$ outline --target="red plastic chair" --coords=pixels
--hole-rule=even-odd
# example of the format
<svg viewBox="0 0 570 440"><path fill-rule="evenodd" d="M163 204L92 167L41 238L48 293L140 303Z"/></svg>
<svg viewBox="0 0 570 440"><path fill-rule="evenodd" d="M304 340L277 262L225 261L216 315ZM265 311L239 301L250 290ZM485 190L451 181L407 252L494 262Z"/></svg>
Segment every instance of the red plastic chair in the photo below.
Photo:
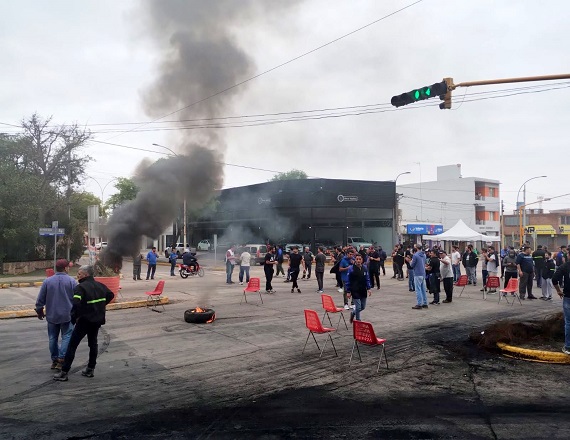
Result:
<svg viewBox="0 0 570 440"><path fill-rule="evenodd" d="M258 293L260 297L262 305L263 301L260 288L260 278L250 278L250 280L247 285L243 292L243 296L240 302L240 306L245 299L246 304L247 303L247 299L246 292L249 292Z"/></svg>
<svg viewBox="0 0 570 440"><path fill-rule="evenodd" d="M309 331L305 345L302 353L304 353L309 337L312 335L317 347L321 352L319 358L322 357L325 348L328 341L326 338L323 346L322 351L320 348L314 334L327 334L330 340L336 355L338 358L338 354L335 347L331 336L331 332L337 331L333 328L327 328L323 326L316 311L305 309L304 312L305 316L306 326Z"/></svg>
<svg viewBox="0 0 570 440"><path fill-rule="evenodd" d="M46 276L46 278L48 278L54 275L55 274L54 269L50 268L49 268L45 270Z"/></svg>
<svg viewBox="0 0 570 440"><path fill-rule="evenodd" d="M514 306L515 298L519 300L520 305L522 306L522 302L521 302L518 290L519 288L519 278L510 278L506 288L500 290L499 300L498 303L500 303L502 297L507 303ZM509 293L514 297L512 303L509 303L507 295Z"/></svg>
<svg viewBox="0 0 570 440"><path fill-rule="evenodd" d="M156 308L159 305L161 305L165 311L164 305L160 304L161 296L163 292L165 281L161 279L158 283L154 290L145 292L147 296L147 309L150 301L153 305L152 310L159 312Z"/></svg>
<svg viewBox="0 0 570 440"><path fill-rule="evenodd" d="M337 331L341 320L344 320L345 326L348 331L348 327L346 321L343 315L345 309L341 307L337 307L334 303L332 296L325 294L321 294L322 304L324 311L325 309L325 313L323 316L322 320L324 320L325 316L328 317L330 325L333 326L329 313L341 313L336 327Z"/></svg>
<svg viewBox="0 0 570 440"><path fill-rule="evenodd" d="M386 363L386 367L388 370L388 363L385 351L385 345L386 339L377 338L374 331L372 324L368 322L354 320L353 323L353 332L354 342L349 363L350 367L355 347L356 347L360 361L362 361L358 346L358 342L371 346L381 346L382 348L378 364L377 371L378 373L383 354Z"/></svg>
<svg viewBox="0 0 570 440"><path fill-rule="evenodd" d="M500 278L496 276L489 276L487 279L485 286L486 289L496 291L497 288L500 288ZM483 293L483 297L485 301L486 299L486 293L487 293L484 289Z"/></svg>
<svg viewBox="0 0 570 440"><path fill-rule="evenodd" d="M465 288L468 284L468 276L464 274L465 275L460 275L460 277L456 283L453 285L456 287L463 287L460 294L459 293L459 297L461 296Z"/></svg>

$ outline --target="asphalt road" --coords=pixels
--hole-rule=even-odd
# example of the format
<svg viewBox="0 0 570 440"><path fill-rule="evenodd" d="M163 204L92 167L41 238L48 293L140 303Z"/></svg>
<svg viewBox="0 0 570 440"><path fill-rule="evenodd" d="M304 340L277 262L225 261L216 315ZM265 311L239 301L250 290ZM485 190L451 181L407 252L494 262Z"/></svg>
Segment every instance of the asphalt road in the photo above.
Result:
<svg viewBox="0 0 570 440"><path fill-rule="evenodd" d="M469 286L462 298L418 312L410 308L416 301L406 284L384 277L381 292L374 290L362 318L373 323L379 336L387 338L388 368L376 373L379 350L362 347L363 361L348 365L353 335L342 326L334 338L338 358L328 344L321 360L314 342L301 354L308 333L304 327L303 308L322 310L315 280L301 282L302 294L289 294L290 285L275 279L276 295L263 295L264 305L259 304L259 296L248 295L248 304L240 304L241 286L225 284L225 273L208 269L204 278L169 277L167 267L159 267L157 277L167 280L165 292L173 301L162 314L144 308L109 312L99 339L99 359L93 380L80 376L87 359L87 341L81 344L68 383L52 381L45 323L36 319L0 320L0 439L138 438L247 439L313 438L320 439L426 439L455 438L459 439L570 438L570 370L567 365L530 363L479 352L467 342L468 332L505 317L536 318L561 309L561 302L526 301L522 306L498 305L494 295L484 302L478 289ZM218 319L212 324L194 325L183 322L184 310L198 306L215 308ZM130 280L128 263L122 285L126 297L154 287L152 282ZM333 289L334 279L327 274L326 289L341 304L341 295ZM37 289L23 288L20 294L31 298ZM261 268L253 268L254 275L262 275Z"/></svg>

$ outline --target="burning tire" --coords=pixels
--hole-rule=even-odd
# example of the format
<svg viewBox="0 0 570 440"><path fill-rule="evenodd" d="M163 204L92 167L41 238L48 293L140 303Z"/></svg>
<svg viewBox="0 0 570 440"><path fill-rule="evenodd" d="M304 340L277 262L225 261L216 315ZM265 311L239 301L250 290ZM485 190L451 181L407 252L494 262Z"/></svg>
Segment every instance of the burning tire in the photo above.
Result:
<svg viewBox="0 0 570 440"><path fill-rule="evenodd" d="M212 322L215 318L215 311L212 309L206 309L197 308L193 309L189 309L185 311L184 316L184 320L188 323L207 323Z"/></svg>

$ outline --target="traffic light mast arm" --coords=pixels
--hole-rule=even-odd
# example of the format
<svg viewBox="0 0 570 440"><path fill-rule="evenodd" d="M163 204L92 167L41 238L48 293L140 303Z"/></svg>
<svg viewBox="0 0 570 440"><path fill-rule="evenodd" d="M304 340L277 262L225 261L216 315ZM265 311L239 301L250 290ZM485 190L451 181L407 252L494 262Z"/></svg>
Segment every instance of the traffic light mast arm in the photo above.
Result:
<svg viewBox="0 0 570 440"><path fill-rule="evenodd" d="M528 77L508 78L488 80L464 82L452 85L452 90L458 87L465 87L487 85L524 82L540 81L544 81L566 79L570 79L570 74L561 74L557 75L552 75L532 76Z"/></svg>

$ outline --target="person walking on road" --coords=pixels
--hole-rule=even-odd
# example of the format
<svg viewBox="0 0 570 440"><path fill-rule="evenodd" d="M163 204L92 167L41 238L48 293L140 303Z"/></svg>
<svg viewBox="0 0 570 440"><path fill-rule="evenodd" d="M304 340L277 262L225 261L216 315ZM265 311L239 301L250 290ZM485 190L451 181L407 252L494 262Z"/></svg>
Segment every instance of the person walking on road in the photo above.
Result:
<svg viewBox="0 0 570 440"><path fill-rule="evenodd" d="M354 260L353 261L355 251L351 248L348 248L346 252L339 265L339 271L340 271L343 284L343 293L344 307L346 310L350 309L348 302L348 298L347 294L346 285L348 278L348 271L349 267L353 264Z"/></svg>
<svg viewBox="0 0 570 440"><path fill-rule="evenodd" d="M324 273L325 269L326 257L324 253L324 249L321 245L318 249L317 255L315 257L315 275L317 280L318 286L318 293L323 293L324 283Z"/></svg>
<svg viewBox="0 0 570 440"><path fill-rule="evenodd" d="M266 293L276 293L272 286L272 281L274 273L274 265L277 264L276 257L274 253L274 249L270 246L268 246L264 261L264 271L266 279Z"/></svg>
<svg viewBox="0 0 570 440"><path fill-rule="evenodd" d="M244 274L246 278L246 283L249 283L250 279L251 254L246 250L241 253L240 257L241 263L240 261L239 284L243 286Z"/></svg>
<svg viewBox="0 0 570 440"><path fill-rule="evenodd" d="M565 262L557 268L552 279L552 283L558 294L563 301L563 311L565 326L565 344L562 350L565 354L570 355L570 262ZM563 282L563 290L561 290L561 285Z"/></svg>
<svg viewBox="0 0 570 440"><path fill-rule="evenodd" d="M361 318L360 313L365 309L367 299L371 294L371 288L368 270L364 264L363 266L363 257L358 253L355 257L355 261L353 265L349 266L347 272L346 293L348 298L351 298L354 303L355 307L351 312L350 320L351 324L355 319L360 322Z"/></svg>
<svg viewBox="0 0 570 440"><path fill-rule="evenodd" d="M229 284L233 284L235 283L231 280L236 261L235 254L235 249L236 247L233 243L228 250L227 250L225 259L226 265L226 283Z"/></svg>
<svg viewBox="0 0 570 440"><path fill-rule="evenodd" d="M380 288L380 280L379 276L380 272L380 256L378 252L374 249L374 245L369 248L368 261L368 267L371 285L371 289L376 285L377 290L381 289Z"/></svg>
<svg viewBox="0 0 570 440"><path fill-rule="evenodd" d="M545 263L541 274L536 274L542 278L541 282L542 295L541 299L548 301L552 300L552 296L553 286L552 279L555 272L556 268L555 262L550 253L551 252L545 252Z"/></svg>
<svg viewBox="0 0 570 440"><path fill-rule="evenodd" d="M283 246L279 245L277 248L276 258L277 262L277 268L275 277L276 276L277 278L281 273L285 278L285 273L283 267L284 257Z"/></svg>
<svg viewBox="0 0 570 440"><path fill-rule="evenodd" d="M177 258L178 256L175 252L171 252L169 255L169 261L171 266L170 269L170 276L175 276L175 273L174 273L177 262Z"/></svg>
<svg viewBox="0 0 570 440"><path fill-rule="evenodd" d="M305 275L307 280L311 278L312 265L314 257L312 253L309 248L310 247L305 247L305 250L303 255L304 265L303 275L303 279L305 279Z"/></svg>
<svg viewBox="0 0 570 440"><path fill-rule="evenodd" d="M77 274L79 284L75 286L73 296L73 307L71 313L71 321L75 324L60 373L54 376L54 380L61 381L67 381L69 372L73 363L78 346L84 337L88 337L89 357L87 366L82 372L82 376L93 377L98 351L98 344L97 340L99 328L105 324L106 305L114 298L114 294L105 285L94 280L94 271L92 266L81 266Z"/></svg>
<svg viewBox="0 0 570 440"><path fill-rule="evenodd" d="M446 251L442 249L439 253L440 265L440 272L443 283L444 290L446 295L446 299L441 302L445 303L451 303L452 301L453 292L454 272L453 268L452 259L447 255Z"/></svg>
<svg viewBox="0 0 570 440"><path fill-rule="evenodd" d="M148 265L146 280L153 279L155 274L157 264L157 260L158 256L156 252L156 247L152 247L151 251L149 252L148 253L146 257Z"/></svg>
<svg viewBox="0 0 570 440"><path fill-rule="evenodd" d="M61 369L68 347L69 342L73 329L73 325L71 322L71 313L73 302L73 291L78 282L68 274L69 262L64 259L56 260L56 273L52 276L43 281L36 301L35 310L39 319L42 320L46 317L49 342L49 348L52 362L51 369ZM61 334L61 343L59 343L59 338Z"/></svg>
<svg viewBox="0 0 570 440"><path fill-rule="evenodd" d="M299 248L295 245L291 250L289 257L289 268L288 273L292 282L291 293L293 293L296 288L298 293L301 293L297 281L301 270L301 266L303 263L303 256L299 252Z"/></svg>

